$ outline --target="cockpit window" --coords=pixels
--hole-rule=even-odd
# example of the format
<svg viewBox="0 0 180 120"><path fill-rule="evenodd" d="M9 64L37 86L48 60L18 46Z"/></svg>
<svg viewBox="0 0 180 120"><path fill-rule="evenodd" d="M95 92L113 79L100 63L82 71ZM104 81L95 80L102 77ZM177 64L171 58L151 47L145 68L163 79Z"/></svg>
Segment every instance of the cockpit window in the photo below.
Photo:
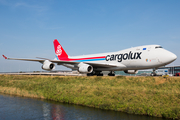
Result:
<svg viewBox="0 0 180 120"><path fill-rule="evenodd" d="M156 46L155 49L160 48L164 48L161 46Z"/></svg>

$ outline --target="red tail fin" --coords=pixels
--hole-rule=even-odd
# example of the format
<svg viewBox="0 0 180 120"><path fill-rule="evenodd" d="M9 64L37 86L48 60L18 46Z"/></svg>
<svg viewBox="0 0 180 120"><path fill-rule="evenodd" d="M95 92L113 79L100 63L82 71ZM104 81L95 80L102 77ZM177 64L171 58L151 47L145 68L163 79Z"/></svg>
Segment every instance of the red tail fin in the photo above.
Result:
<svg viewBox="0 0 180 120"><path fill-rule="evenodd" d="M68 58L68 56L66 52L64 50L56 38L53 42L54 44L55 53L59 59L60 60L64 60Z"/></svg>

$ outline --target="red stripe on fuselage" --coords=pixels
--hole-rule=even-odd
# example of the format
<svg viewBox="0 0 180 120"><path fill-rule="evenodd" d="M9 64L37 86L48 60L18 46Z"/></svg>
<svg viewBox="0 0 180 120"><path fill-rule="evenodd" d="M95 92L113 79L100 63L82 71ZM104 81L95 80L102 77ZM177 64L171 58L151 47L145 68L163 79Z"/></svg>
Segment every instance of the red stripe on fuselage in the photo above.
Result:
<svg viewBox="0 0 180 120"><path fill-rule="evenodd" d="M70 61L83 60L94 59L98 59L107 57L105 56L101 56L99 57L95 57L83 58L62 58L59 60Z"/></svg>

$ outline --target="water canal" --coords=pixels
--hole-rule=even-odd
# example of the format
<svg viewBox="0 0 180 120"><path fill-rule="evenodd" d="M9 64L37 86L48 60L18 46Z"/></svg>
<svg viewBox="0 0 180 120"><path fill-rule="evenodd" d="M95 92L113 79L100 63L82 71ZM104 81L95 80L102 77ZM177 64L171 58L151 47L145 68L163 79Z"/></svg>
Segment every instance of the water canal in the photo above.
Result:
<svg viewBox="0 0 180 120"><path fill-rule="evenodd" d="M45 100L36 99L21 97L0 94L0 119L5 120L32 120L30 119L37 120L163 120L163 118L159 118L146 116L134 115L129 114L120 112L112 111L98 109L75 105L49 101Z"/></svg>

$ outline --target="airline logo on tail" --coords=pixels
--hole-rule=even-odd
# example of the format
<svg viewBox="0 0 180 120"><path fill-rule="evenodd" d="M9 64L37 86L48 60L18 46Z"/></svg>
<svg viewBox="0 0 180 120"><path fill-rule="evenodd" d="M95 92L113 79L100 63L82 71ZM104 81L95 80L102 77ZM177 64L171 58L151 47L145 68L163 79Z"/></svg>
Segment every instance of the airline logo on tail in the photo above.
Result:
<svg viewBox="0 0 180 120"><path fill-rule="evenodd" d="M58 45L57 48L56 52L55 52L57 56L60 56L62 54L61 45Z"/></svg>

